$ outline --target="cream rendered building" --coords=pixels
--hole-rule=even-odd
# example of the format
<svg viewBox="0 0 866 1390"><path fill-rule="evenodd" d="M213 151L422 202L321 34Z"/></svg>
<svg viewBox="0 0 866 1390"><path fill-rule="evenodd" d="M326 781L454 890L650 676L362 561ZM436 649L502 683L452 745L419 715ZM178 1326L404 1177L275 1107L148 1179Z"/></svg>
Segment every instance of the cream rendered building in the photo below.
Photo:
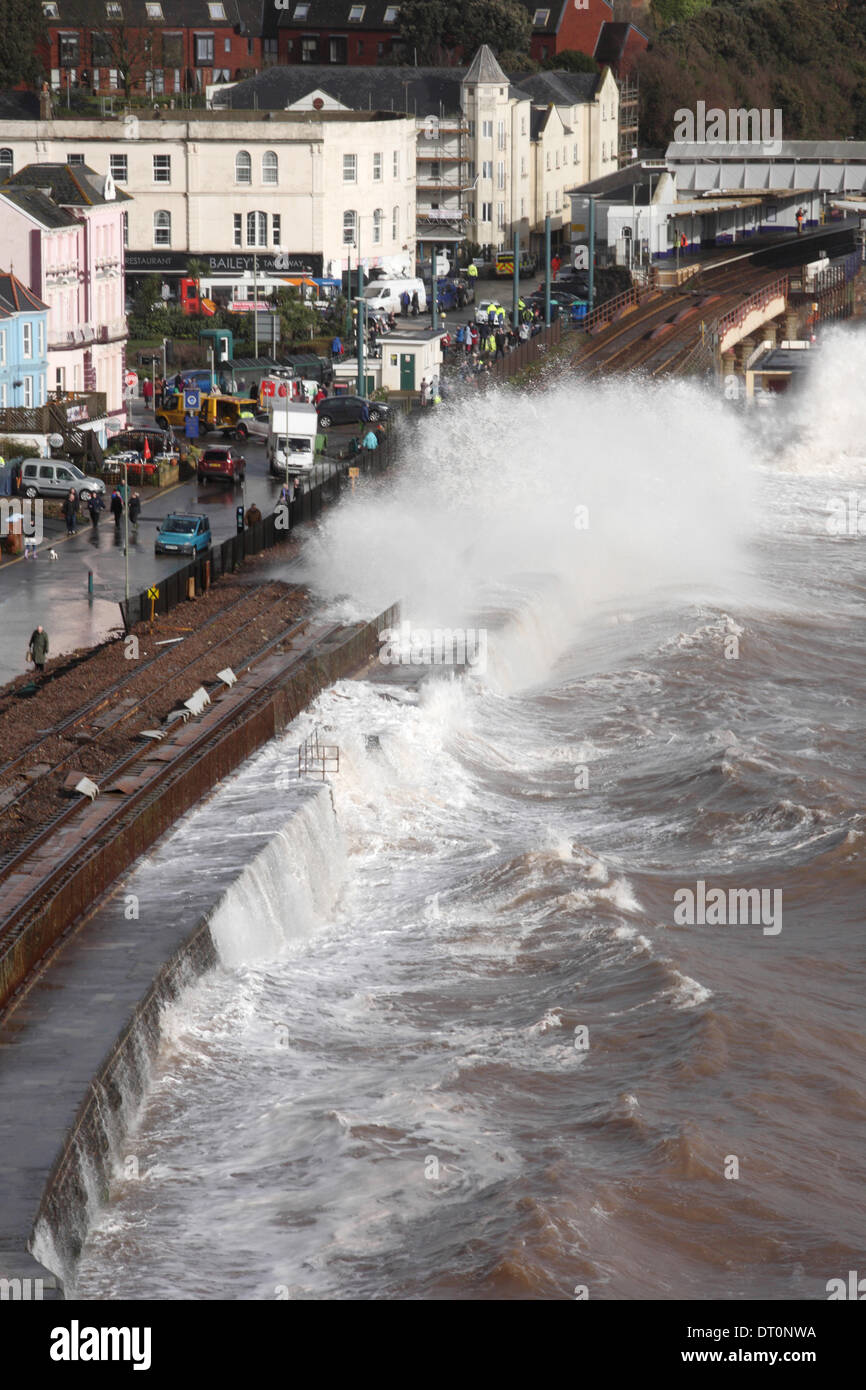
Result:
<svg viewBox="0 0 866 1390"><path fill-rule="evenodd" d="M16 169L25 163L82 162L112 178L133 200L127 204L127 274L159 273L169 282L185 275L190 257L204 262L203 289L231 291L235 297L253 298L252 271L259 294L293 274L338 275L349 260L409 270L414 260L415 188L415 120L389 112L200 111L188 118L172 112L107 120L0 121L0 146L10 151Z"/></svg>

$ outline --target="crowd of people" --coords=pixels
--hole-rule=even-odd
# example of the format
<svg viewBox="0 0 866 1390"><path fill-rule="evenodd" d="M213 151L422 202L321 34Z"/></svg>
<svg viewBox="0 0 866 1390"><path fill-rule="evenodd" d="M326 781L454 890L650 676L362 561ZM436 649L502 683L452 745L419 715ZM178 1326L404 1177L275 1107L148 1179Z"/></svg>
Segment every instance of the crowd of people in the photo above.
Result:
<svg viewBox="0 0 866 1390"><path fill-rule="evenodd" d="M75 488L70 488L61 505L61 514L65 522L67 535L75 535L79 525L82 502ZM89 515L92 529L98 529L101 512L106 509L101 494L90 493L86 502L86 509ZM123 495L119 489L115 488L111 495L109 506L114 522L116 534L120 531L125 509ZM142 505L138 491L133 491L129 498L128 510L130 526L137 531Z"/></svg>

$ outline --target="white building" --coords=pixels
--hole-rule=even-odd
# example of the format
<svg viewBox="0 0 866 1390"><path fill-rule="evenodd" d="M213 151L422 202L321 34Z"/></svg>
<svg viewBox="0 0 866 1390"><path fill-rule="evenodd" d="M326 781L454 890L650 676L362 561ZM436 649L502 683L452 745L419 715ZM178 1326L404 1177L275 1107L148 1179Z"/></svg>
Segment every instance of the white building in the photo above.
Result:
<svg viewBox="0 0 866 1390"><path fill-rule="evenodd" d="M0 121L0 144L16 169L22 164L83 161L132 196L127 215L127 274L157 273L169 280L187 275L190 258L204 262L203 293L233 287L237 297L254 297L245 277L255 269L259 291L281 284L289 274L339 275L351 255L391 271L410 270L414 260L415 186L415 121L389 112L267 112L244 110L231 113L200 111L188 118L178 113L132 115L115 120Z"/></svg>
<svg viewBox="0 0 866 1390"><path fill-rule="evenodd" d="M569 208L566 189L616 169L620 92L609 69L598 73L548 72L508 77L487 45L481 47L468 69L300 65L273 68L214 95L233 111L365 111L370 105L411 113L417 124L417 238L419 250L464 240L495 249L510 247L517 232L523 246L540 249L546 214L550 213L555 241L567 239Z"/></svg>

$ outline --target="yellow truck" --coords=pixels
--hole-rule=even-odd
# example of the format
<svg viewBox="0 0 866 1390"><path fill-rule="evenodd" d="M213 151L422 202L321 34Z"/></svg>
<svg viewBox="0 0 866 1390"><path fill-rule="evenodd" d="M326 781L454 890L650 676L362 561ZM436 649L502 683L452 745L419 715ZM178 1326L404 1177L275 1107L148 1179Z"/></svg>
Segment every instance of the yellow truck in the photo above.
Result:
<svg viewBox="0 0 866 1390"><path fill-rule="evenodd" d="M225 437L244 440L250 435L249 422L255 418L257 404L256 400L217 394L202 395L198 413L200 433L221 432ZM158 427L163 429L178 428L184 430L186 418L183 393L170 392L165 395L161 406L155 418Z"/></svg>

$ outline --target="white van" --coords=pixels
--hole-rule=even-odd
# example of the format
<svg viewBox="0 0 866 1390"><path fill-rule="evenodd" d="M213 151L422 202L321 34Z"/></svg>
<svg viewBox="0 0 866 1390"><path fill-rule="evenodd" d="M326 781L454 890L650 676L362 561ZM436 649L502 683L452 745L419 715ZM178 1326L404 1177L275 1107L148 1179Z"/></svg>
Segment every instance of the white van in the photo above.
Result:
<svg viewBox="0 0 866 1390"><path fill-rule="evenodd" d="M280 403L273 407L270 417L267 449L270 475L286 480L296 473L307 471L312 468L315 460L316 439L318 431L318 414L315 406L296 403Z"/></svg>
<svg viewBox="0 0 866 1390"><path fill-rule="evenodd" d="M377 280L370 283L364 290L364 297L368 310L399 313L401 308L401 295L406 292L411 300L413 292L417 292L420 312L425 312L427 305L425 288L422 279L408 277L391 280Z"/></svg>

